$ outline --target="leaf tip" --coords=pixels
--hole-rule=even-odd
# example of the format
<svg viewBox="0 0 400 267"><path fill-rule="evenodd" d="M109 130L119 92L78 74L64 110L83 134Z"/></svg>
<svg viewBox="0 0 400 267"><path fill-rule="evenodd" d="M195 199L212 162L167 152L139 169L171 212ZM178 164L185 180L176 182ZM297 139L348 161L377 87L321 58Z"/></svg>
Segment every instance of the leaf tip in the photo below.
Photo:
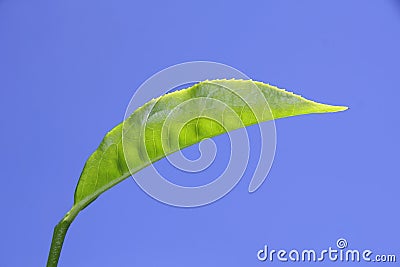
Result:
<svg viewBox="0 0 400 267"><path fill-rule="evenodd" d="M344 111L349 109L349 107L345 106L330 106L331 111L329 112L339 112Z"/></svg>
<svg viewBox="0 0 400 267"><path fill-rule="evenodd" d="M317 110L319 110L315 113L332 113L341 112L346 110L349 108L346 106L342 106L332 105L317 103Z"/></svg>

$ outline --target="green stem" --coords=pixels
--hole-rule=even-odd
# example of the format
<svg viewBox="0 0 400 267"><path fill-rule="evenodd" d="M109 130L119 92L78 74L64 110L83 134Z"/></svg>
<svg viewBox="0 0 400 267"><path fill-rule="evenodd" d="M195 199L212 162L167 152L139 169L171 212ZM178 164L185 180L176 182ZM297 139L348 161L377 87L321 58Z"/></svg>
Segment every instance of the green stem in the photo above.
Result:
<svg viewBox="0 0 400 267"><path fill-rule="evenodd" d="M57 267L63 244L67 231L69 227L75 218L78 214L80 210L78 207L74 206L54 228L52 240L50 249L47 263L47 267Z"/></svg>
<svg viewBox="0 0 400 267"><path fill-rule="evenodd" d="M46 267L57 267L65 237L69 227L81 210L82 210L95 200L97 197L111 187L122 181L130 175L126 174L117 179L111 183L98 189L91 194L87 197L74 204L74 205L70 210L58 224L54 228L52 240L47 263Z"/></svg>

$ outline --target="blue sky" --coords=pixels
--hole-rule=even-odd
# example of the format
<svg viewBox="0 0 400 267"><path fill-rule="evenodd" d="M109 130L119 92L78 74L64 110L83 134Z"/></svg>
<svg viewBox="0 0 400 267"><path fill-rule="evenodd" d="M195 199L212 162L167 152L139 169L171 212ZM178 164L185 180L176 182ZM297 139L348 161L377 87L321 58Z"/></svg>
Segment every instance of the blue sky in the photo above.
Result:
<svg viewBox="0 0 400 267"><path fill-rule="evenodd" d="M176 208L157 202L142 192L132 179L128 179L103 195L80 214L68 232L59 266L241 266L290 265L290 263L259 262L255 254L266 244L277 249L323 249L334 245L338 238L345 237L351 248L370 249L380 253L396 254L400 250L398 205L399 201L398 156L400 131L398 118L400 43L400 5L398 1L336 1L256 1L252 3L241 2L203 1L192 3L173 1L135 3L131 1L52 1L0 0L0 46L1 172L2 182L0 198L2 217L1 221L0 266L45 266L53 227L72 206L74 189L84 162L100 142L104 134L123 119L126 106L137 87L154 73L174 64L195 60L210 60L233 66L252 78L279 86L324 103L347 105L351 110L338 114L310 115L276 121L277 133L277 149L274 164L266 181L256 193L248 194L247 189L251 176L250 170L232 192L212 205L191 209ZM326 262L324 266L359 265L363 263ZM223 152L216 168L224 168ZM257 162L253 157L249 169Z"/></svg>

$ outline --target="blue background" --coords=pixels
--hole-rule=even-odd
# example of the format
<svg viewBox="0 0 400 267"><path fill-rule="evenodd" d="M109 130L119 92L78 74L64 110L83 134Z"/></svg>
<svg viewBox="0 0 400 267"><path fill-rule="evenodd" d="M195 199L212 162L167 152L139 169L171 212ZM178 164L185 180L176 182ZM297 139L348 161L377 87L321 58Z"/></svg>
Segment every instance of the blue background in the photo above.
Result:
<svg viewBox="0 0 400 267"><path fill-rule="evenodd" d="M206 207L191 209L174 208L157 202L142 192L132 179L128 179L103 195L79 215L68 233L59 266L246 266L289 265L285 263L258 262L255 253L266 244L275 249L324 249L334 245L339 236L346 238L350 248L370 249L377 253L400 254L399 227L399 119L400 5L398 1L316 1L277 1L239 2L199 1L195 3L168 1L108 1L0 0L0 49L1 175L0 266L45 266L53 227L72 205L74 188L85 160L97 146L105 133L122 120L126 106L135 89L152 74L174 64L195 60L211 60L231 65L254 79L271 83L319 101L350 106L350 110L336 114L302 116L277 121L278 146L273 167L265 183L255 194L248 194L247 189L251 176L249 171L235 189L223 199ZM353 265L359 264L325 262L324 266Z"/></svg>

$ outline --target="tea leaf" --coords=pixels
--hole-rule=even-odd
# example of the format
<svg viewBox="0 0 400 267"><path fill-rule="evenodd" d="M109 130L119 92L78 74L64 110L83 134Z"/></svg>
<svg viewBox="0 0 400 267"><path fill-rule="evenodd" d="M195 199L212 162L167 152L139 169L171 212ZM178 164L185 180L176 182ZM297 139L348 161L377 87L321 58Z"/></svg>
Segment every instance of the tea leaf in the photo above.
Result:
<svg viewBox="0 0 400 267"><path fill-rule="evenodd" d="M345 111L348 107L327 105L311 101L297 95L267 84L245 80L215 80L201 82L189 88L164 95L147 103L132 113L129 118L106 134L100 145L89 158L84 167L76 188L73 207L55 229L47 266L56 266L67 229L78 213L93 201L101 194L138 171L171 153L197 143L203 139L213 137L235 129L270 120L305 114ZM169 130L165 137L162 130L167 125ZM169 140L166 144L164 139ZM209 118L211 113L213 119ZM241 120L234 119L235 116Z"/></svg>

